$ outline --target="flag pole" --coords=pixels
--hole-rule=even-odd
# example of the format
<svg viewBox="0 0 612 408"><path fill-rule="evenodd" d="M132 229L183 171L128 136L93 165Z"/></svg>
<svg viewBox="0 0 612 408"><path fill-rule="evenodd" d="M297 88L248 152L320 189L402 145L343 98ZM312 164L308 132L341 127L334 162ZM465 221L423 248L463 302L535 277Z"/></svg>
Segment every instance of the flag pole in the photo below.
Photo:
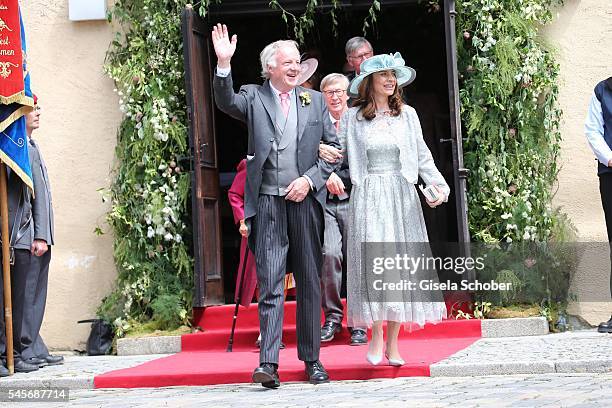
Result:
<svg viewBox="0 0 612 408"><path fill-rule="evenodd" d="M10 252L9 247L10 245L8 221L8 206L7 183L7 176L6 165L0 159L0 214L2 221L1 226L2 246L2 267L4 290L4 306L6 345L7 365L10 375L14 374L13 336L12 311L11 285L10 266Z"/></svg>

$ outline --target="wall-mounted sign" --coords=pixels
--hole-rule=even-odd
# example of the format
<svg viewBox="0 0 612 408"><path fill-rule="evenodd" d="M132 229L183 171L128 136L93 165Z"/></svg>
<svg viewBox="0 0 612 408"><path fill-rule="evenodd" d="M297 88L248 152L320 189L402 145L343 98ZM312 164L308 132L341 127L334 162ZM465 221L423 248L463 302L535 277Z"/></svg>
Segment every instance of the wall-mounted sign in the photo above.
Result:
<svg viewBox="0 0 612 408"><path fill-rule="evenodd" d="M72 21L95 20L106 20L107 16L107 0L69 0L69 19Z"/></svg>

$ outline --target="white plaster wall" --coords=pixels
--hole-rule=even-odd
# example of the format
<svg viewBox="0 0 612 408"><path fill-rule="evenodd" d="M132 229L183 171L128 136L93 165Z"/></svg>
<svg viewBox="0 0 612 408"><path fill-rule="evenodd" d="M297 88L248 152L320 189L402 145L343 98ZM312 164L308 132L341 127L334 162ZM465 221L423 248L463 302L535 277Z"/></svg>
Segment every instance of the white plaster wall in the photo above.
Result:
<svg viewBox="0 0 612 408"><path fill-rule="evenodd" d="M112 235L98 237L93 232L96 225L104 222L106 207L96 189L109 186L109 171L113 163L116 132L121 118L113 85L103 71L104 56L113 35L110 26L106 21L72 22L68 20L68 0L20 0L26 32L32 88L38 96L42 111L40 128L32 135L38 141L49 171L55 214L55 244L52 251L47 307L42 333L48 346L55 349L84 349L90 325L77 325L76 320L94 317L101 298L109 292L116 275L112 254Z"/></svg>
<svg viewBox="0 0 612 408"><path fill-rule="evenodd" d="M612 76L612 0L565 0L565 5L557 10L558 16L554 23L546 28L544 34L549 43L557 49L560 66L560 105L563 110L563 123L561 129L563 138L560 162L561 168L554 204L563 208L578 229L579 240L605 242L607 237L596 172L597 164L584 135L584 122L594 86L600 81ZM609 318L612 308L610 303L581 302L572 306L572 310L594 324ZM590 275L588 287L609 287L609 264ZM586 285L585 281L576 285Z"/></svg>

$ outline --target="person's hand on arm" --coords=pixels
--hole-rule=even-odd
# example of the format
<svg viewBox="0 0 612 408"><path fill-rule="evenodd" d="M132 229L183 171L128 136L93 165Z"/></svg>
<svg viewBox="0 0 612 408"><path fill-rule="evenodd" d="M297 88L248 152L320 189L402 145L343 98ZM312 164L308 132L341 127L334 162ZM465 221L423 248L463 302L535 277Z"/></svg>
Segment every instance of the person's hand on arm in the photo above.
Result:
<svg viewBox="0 0 612 408"><path fill-rule="evenodd" d="M338 162L343 159L342 151L332 146L323 143L319 143L319 157L331 164L334 164Z"/></svg>

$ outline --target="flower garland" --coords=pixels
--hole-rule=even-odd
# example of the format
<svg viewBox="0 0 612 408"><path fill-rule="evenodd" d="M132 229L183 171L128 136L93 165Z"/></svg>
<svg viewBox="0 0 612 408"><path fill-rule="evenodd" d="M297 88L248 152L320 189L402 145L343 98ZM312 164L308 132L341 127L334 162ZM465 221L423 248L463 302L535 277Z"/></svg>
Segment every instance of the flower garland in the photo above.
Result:
<svg viewBox="0 0 612 408"><path fill-rule="evenodd" d="M130 330L135 322L155 322L156 328L165 329L188 323L191 309L193 262L191 251L191 223L189 215L190 180L189 173L182 168L179 157L188 154L181 28L180 15L187 2L177 1L139 0L135 1L117 0L112 11L112 17L125 31L119 32L107 55L106 72L114 80L124 118L119 130L116 150L117 162L112 187L103 194L112 204L106 220L114 231L114 254L118 275L114 290L103 301L98 311L100 316L113 323L119 336Z"/></svg>
<svg viewBox="0 0 612 408"><path fill-rule="evenodd" d="M484 242L543 241L562 238L570 226L564 216L552 208L552 188L558 173L557 161L561 138L559 130L561 111L557 106L559 69L553 54L538 37L538 29L552 19L551 7L561 2L556 0L459 0L457 4L457 25L458 67L460 74L461 115L467 140L464 146L465 165L470 171L468 182L468 210L470 231L473 239Z"/></svg>

